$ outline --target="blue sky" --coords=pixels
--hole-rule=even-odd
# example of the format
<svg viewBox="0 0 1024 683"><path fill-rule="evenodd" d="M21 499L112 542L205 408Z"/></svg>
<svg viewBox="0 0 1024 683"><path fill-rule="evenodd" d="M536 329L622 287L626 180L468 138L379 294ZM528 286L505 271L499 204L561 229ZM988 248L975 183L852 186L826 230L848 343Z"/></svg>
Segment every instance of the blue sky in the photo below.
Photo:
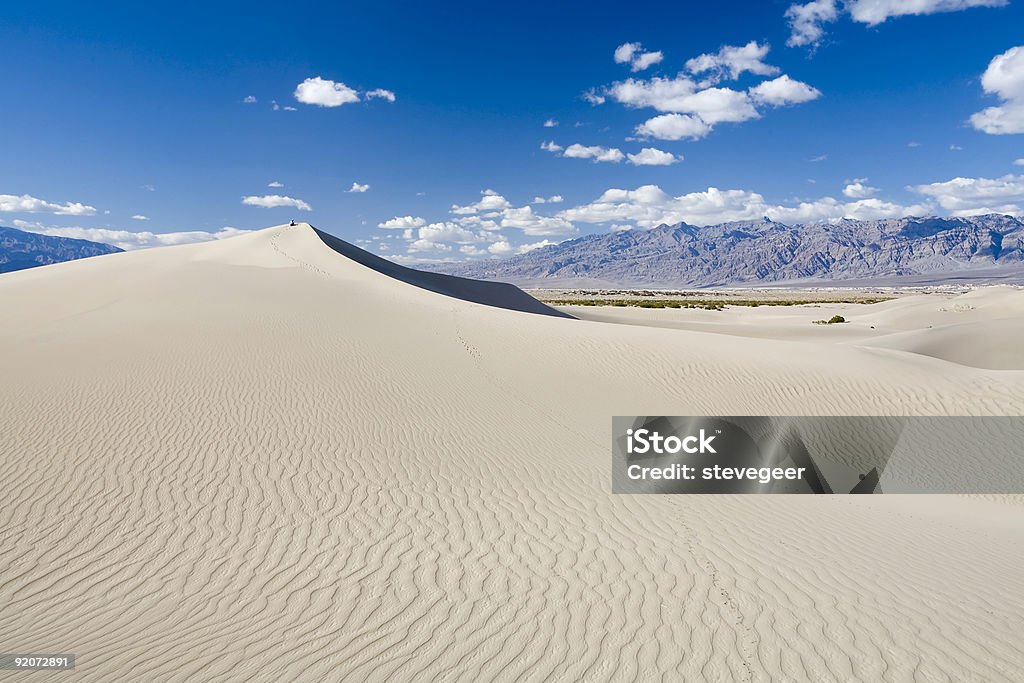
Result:
<svg viewBox="0 0 1024 683"><path fill-rule="evenodd" d="M765 215L786 222L924 214L1021 213L1024 202L1024 3L1019 0L814 0L810 2L519 3L496 6L414 3L277 3L262 5L104 3L102 12L83 3L35 2L6 7L0 30L0 61L6 65L6 86L0 92L5 147L0 172L0 224L139 247L196 240L301 219L390 257L408 260L501 256L584 233L644 227L683 220L699 225Z"/></svg>

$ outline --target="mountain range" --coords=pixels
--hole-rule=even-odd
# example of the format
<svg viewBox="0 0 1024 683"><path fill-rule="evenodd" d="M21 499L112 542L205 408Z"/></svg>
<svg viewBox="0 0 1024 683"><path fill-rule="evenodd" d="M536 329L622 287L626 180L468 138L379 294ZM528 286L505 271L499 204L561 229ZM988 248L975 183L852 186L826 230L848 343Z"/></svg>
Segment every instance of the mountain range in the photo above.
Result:
<svg viewBox="0 0 1024 683"><path fill-rule="evenodd" d="M12 228L0 227L0 273L20 270L37 266L50 264L93 256L124 251L114 246L78 239L51 236L27 232Z"/></svg>
<svg viewBox="0 0 1024 683"><path fill-rule="evenodd" d="M801 281L843 281L887 279L904 283L958 279L1004 279L1009 275L1024 282L1024 222L1007 215L991 214L971 217L858 220L846 219L832 223L788 225L764 218L759 221L732 222L703 227L682 223L650 229L588 235L501 260L440 264L431 268L440 272L472 278L502 280L535 287L575 285L712 286Z"/></svg>

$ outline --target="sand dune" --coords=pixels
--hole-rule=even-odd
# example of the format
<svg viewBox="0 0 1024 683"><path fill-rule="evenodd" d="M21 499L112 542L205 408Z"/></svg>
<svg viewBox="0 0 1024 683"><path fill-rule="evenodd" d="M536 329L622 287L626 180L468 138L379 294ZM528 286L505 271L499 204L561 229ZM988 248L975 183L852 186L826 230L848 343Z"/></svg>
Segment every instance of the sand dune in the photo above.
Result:
<svg viewBox="0 0 1024 683"><path fill-rule="evenodd" d="M986 369L864 343L767 338L542 316L515 291L440 280L385 266L299 224L212 243L105 256L0 276L0 450L6 480L0 514L0 637L6 651L74 652L78 671L33 674L33 680L522 680L1015 680L1024 668L1018 633L1024 625L1024 505L1020 497L764 497L614 496L610 494L610 417L617 414L1020 414L1024 409L1024 371ZM879 305L879 323L890 307L898 331L902 301ZM982 291L969 316L990 319Z"/></svg>
<svg viewBox="0 0 1024 683"><path fill-rule="evenodd" d="M752 338L810 342L816 344L837 343L895 350L924 355L971 367L1005 370L1024 370L1024 295L1024 289L1006 286L990 286L963 294L935 293L905 296L875 304L822 303L793 306L731 307L724 311L567 306L562 309L581 319L641 326L651 326ZM842 314L847 324L830 326L812 325L813 321L831 318Z"/></svg>

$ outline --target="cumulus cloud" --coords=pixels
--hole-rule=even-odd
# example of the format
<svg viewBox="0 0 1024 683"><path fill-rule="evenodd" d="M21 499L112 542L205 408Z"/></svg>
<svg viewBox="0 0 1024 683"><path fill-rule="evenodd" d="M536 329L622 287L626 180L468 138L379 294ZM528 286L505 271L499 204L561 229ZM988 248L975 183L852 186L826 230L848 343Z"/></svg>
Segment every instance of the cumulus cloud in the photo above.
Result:
<svg viewBox="0 0 1024 683"><path fill-rule="evenodd" d="M957 216L994 213L1022 214L1024 203L1024 175L1009 174L998 178L979 178L957 177L947 181L914 186L908 189L934 199L944 210Z"/></svg>
<svg viewBox="0 0 1024 683"><path fill-rule="evenodd" d="M135 220L144 221L148 221L149 219L147 216L138 214L136 215L131 216L131 219Z"/></svg>
<svg viewBox="0 0 1024 683"><path fill-rule="evenodd" d="M998 7L1007 5L1009 0L847 0L843 5L843 9L854 21L871 26L876 26L894 17L952 12L978 7ZM836 0L814 0L803 4L797 3L790 6L785 13L785 17L790 26L791 34L786 44L792 46L818 46L824 35L824 25L836 21L839 17L839 8Z"/></svg>
<svg viewBox="0 0 1024 683"><path fill-rule="evenodd" d="M426 225L426 221L420 217L415 217L409 215L405 216L397 216L378 224L378 227L384 229L415 229Z"/></svg>
<svg viewBox="0 0 1024 683"><path fill-rule="evenodd" d="M275 188L280 188L284 187L284 184L280 182L276 181L271 181L273 182L268 183L268 187Z"/></svg>
<svg viewBox="0 0 1024 683"><path fill-rule="evenodd" d="M683 160L682 155L677 155L654 148L642 148L640 152L635 154L627 154L627 158L630 164L641 166L664 166L674 164Z"/></svg>
<svg viewBox="0 0 1024 683"><path fill-rule="evenodd" d="M243 103L250 104L256 103L257 102L257 98L255 96L249 95L243 99Z"/></svg>
<svg viewBox="0 0 1024 683"><path fill-rule="evenodd" d="M924 15L937 13L952 12L978 7L998 7L1007 5L1009 0L851 0L845 7L855 21L872 26L885 22L889 18L912 15Z"/></svg>
<svg viewBox="0 0 1024 683"><path fill-rule="evenodd" d="M607 148L599 146L585 146L577 143L571 145L564 150L563 156L568 158L591 159L595 162L607 162L616 163L620 162L624 159L624 155L619 149L613 148Z"/></svg>
<svg viewBox="0 0 1024 683"><path fill-rule="evenodd" d="M351 188L345 192L354 193L363 193L367 192L370 188L370 184L360 184L357 182L353 182Z"/></svg>
<svg viewBox="0 0 1024 683"><path fill-rule="evenodd" d="M521 245L516 248L516 253L521 254L526 253L540 248L557 244L557 242L546 240L542 240L537 242L529 243Z"/></svg>
<svg viewBox="0 0 1024 683"><path fill-rule="evenodd" d="M485 253L500 257L526 253L542 247L553 245L558 243L548 240L544 240L537 242L514 246L506 239L504 238L490 245Z"/></svg>
<svg viewBox="0 0 1024 683"><path fill-rule="evenodd" d="M559 235L567 235L573 233L575 229L571 222L561 217L555 216L546 216L535 214L530 206L516 208L510 207L502 211L500 223L500 228L511 228L521 230L524 234L536 236Z"/></svg>
<svg viewBox="0 0 1024 683"><path fill-rule="evenodd" d="M353 89L341 82L337 82L318 76L306 79L295 88L294 95L295 99L301 103L315 105L323 107L337 107L349 103L354 103L360 101L358 93Z"/></svg>
<svg viewBox="0 0 1024 683"><path fill-rule="evenodd" d="M981 80L982 86L985 92L999 97L1002 101L1000 105L987 108L971 116L970 122L973 127L984 132L995 135L1024 133L1024 46L1015 46L992 59Z"/></svg>
<svg viewBox="0 0 1024 683"><path fill-rule="evenodd" d="M769 45L751 41L743 46L724 46L716 53L706 53L687 61L684 66L691 74L707 74L707 83L715 83L727 78L734 80L746 71L763 77L780 73L778 68L767 64L763 61L770 49Z"/></svg>
<svg viewBox="0 0 1024 683"><path fill-rule="evenodd" d="M656 77L649 80L630 79L613 84L608 90L608 95L621 104L635 108L649 107L661 112L696 114L705 122L712 125L721 122L737 122L753 119L759 116L747 94L733 89L716 87L701 89L690 79L684 76L678 76L670 79Z"/></svg>
<svg viewBox="0 0 1024 683"><path fill-rule="evenodd" d="M199 231L192 231L161 233L155 233L147 231L139 232L101 228L67 227L49 227L35 226L23 228L32 232L54 236L82 239L108 244L127 250L131 250L217 240L244 234L250 231L227 227L217 232Z"/></svg>
<svg viewBox="0 0 1024 683"><path fill-rule="evenodd" d="M485 233L476 233L463 227L456 222L448 221L432 223L418 229L418 239L431 243L450 242L457 244L472 244L487 241Z"/></svg>
<svg viewBox="0 0 1024 683"><path fill-rule="evenodd" d="M553 141L545 141L539 146L542 150L550 152L555 153L562 151L563 147L557 144Z"/></svg>
<svg viewBox="0 0 1024 683"><path fill-rule="evenodd" d="M878 192L878 188L872 187L866 184L868 178L859 178L848 181L842 192L847 197L857 199L864 199L872 196Z"/></svg>
<svg viewBox="0 0 1024 683"><path fill-rule="evenodd" d="M481 192L481 199L473 204L461 206L459 205L452 205L450 212L453 214L462 215L474 214L480 212L486 212L499 211L511 207L511 203L503 196L491 189L486 189Z"/></svg>
<svg viewBox="0 0 1024 683"><path fill-rule="evenodd" d="M506 256L514 254L514 249L511 244L507 239L502 239L489 246L487 251L492 254L498 256Z"/></svg>
<svg viewBox="0 0 1024 683"><path fill-rule="evenodd" d="M553 119L547 119L543 124L544 127L547 128L557 127L559 122Z"/></svg>
<svg viewBox="0 0 1024 683"><path fill-rule="evenodd" d="M633 190L609 189L593 202L562 211L557 215L571 222L592 223L617 223L628 222L646 228L682 222L694 225L709 225L732 221L755 220L766 216L774 220L790 223L803 223L844 218L870 219L911 215L927 215L930 207L920 204L905 206L872 198L846 202L829 197L788 206L769 203L758 193L746 190L722 190L712 187L706 190L672 197L656 185L646 185Z"/></svg>
<svg viewBox="0 0 1024 683"><path fill-rule="evenodd" d="M749 93L755 102L776 106L783 106L808 102L818 98L821 94L819 90L807 84L793 79L785 74L774 79L763 82L749 89Z"/></svg>
<svg viewBox="0 0 1024 683"><path fill-rule="evenodd" d="M638 42L636 43L625 43L617 47L614 53L614 59L616 63L625 64L629 64L633 72L641 71L663 61L663 53L660 51L644 51L642 45Z"/></svg>
<svg viewBox="0 0 1024 683"><path fill-rule="evenodd" d="M286 196L276 195L266 195L262 196L244 196L242 199L242 204L264 208L290 207L303 211L311 211L312 207L305 201Z"/></svg>
<svg viewBox="0 0 1024 683"><path fill-rule="evenodd" d="M365 95L367 99L383 99L389 102L396 102L396 95L390 90L378 88L366 92Z"/></svg>
<svg viewBox="0 0 1024 683"><path fill-rule="evenodd" d="M759 106L780 106L803 103L820 97L821 93L816 88L783 74L755 85L745 91L723 86L722 81L738 78L747 73L762 77L775 76L780 70L764 61L770 47L752 40L744 46L724 46L716 53L703 54L686 62L686 72L673 77L631 78L613 83L599 91L599 95L631 108L650 108L662 113L635 127L638 136L667 140L698 139L707 135L715 125L722 123L737 123L760 118Z"/></svg>
<svg viewBox="0 0 1024 683"><path fill-rule="evenodd" d="M58 215L85 216L95 215L97 211L94 207L77 202L55 203L44 200L28 195L18 195L0 194L0 212L17 213L44 213Z"/></svg>
<svg viewBox="0 0 1024 683"><path fill-rule="evenodd" d="M562 216L537 214L531 206L515 206L504 196L492 189L481 190L479 201L466 205L452 204L449 219L428 223L423 218L397 217L378 225L383 228L402 229L401 239L407 242L407 253L419 256L431 252L436 254L452 252L471 257L520 253L553 243L545 239L517 246L505 231L517 231L525 235L541 237L572 235L577 228ZM559 194L546 197L534 197L533 204L561 203L563 199Z"/></svg>
<svg viewBox="0 0 1024 683"><path fill-rule="evenodd" d="M712 128L697 116L680 114L664 114L651 118L636 128L636 134L645 137L651 137L662 140L675 141L686 139L699 139L707 135Z"/></svg>
<svg viewBox="0 0 1024 683"><path fill-rule="evenodd" d="M1014 161L1013 164L1017 166L1024 166L1024 158L1019 158Z"/></svg>
<svg viewBox="0 0 1024 683"><path fill-rule="evenodd" d="M791 34L786 44L792 47L809 45L817 47L824 35L823 25L837 20L838 12L835 0L814 0L805 4L793 4L786 10L785 17L790 26Z"/></svg>

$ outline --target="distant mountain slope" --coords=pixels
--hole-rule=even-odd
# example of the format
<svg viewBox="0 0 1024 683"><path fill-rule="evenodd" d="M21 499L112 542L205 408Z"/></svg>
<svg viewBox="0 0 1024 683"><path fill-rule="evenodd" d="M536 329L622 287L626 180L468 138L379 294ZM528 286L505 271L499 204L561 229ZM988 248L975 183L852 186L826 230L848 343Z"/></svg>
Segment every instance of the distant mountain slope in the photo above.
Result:
<svg viewBox="0 0 1024 683"><path fill-rule="evenodd" d="M50 236L27 232L11 228L0 227L0 273L20 270L33 267L99 255L124 251L117 247L85 240Z"/></svg>
<svg viewBox="0 0 1024 683"><path fill-rule="evenodd" d="M622 284L704 286L814 279L837 280L966 273L984 269L1024 268L1024 222L1009 216L993 214L966 218L908 218L866 221L844 220L840 222L789 226L766 218L756 222L738 222L702 227L685 224L586 236L502 260L438 265L437 271L467 277L531 283L597 281Z"/></svg>

